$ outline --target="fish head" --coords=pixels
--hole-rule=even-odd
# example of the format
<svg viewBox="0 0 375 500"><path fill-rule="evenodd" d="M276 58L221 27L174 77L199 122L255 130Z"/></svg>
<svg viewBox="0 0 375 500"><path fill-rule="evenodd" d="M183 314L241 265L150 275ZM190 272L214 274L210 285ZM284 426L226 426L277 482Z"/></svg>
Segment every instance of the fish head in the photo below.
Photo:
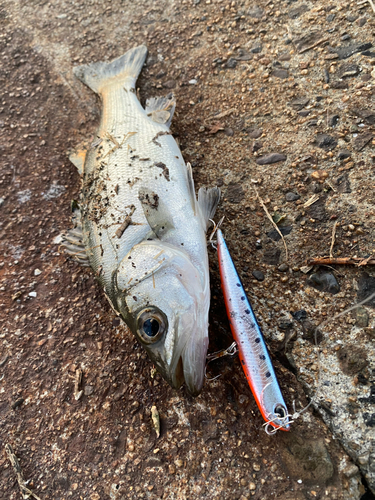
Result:
<svg viewBox="0 0 375 500"><path fill-rule="evenodd" d="M209 293L208 276L203 276L193 264L188 254L170 244L156 240L143 242L134 246L128 254L121 261L113 276L115 294L118 311L149 355L158 370L169 384L177 389L185 382L188 390L194 396L199 394L203 386L208 339L208 325Z"/></svg>

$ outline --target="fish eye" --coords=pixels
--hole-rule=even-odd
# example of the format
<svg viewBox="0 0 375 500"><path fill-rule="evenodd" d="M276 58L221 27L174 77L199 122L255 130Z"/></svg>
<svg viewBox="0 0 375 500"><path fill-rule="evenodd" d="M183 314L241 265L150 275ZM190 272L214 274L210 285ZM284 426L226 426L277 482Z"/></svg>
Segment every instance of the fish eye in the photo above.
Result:
<svg viewBox="0 0 375 500"><path fill-rule="evenodd" d="M147 344L151 344L157 342L163 335L167 328L167 320L164 314L158 308L154 307L149 307L144 309L138 314L137 321L137 327L138 335L141 341Z"/></svg>
<svg viewBox="0 0 375 500"><path fill-rule="evenodd" d="M285 407L284 406L279 404L280 405L276 405L274 410L274 414L281 419L283 419L287 416L287 412Z"/></svg>

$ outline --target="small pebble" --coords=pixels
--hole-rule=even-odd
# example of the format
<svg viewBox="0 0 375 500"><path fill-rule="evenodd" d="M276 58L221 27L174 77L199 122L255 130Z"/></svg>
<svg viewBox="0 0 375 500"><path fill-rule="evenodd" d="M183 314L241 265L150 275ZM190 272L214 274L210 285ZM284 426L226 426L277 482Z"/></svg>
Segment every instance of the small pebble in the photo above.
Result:
<svg viewBox="0 0 375 500"><path fill-rule="evenodd" d="M358 16L356 15L354 15L350 13L346 16L347 21L352 22L356 21L358 18Z"/></svg>
<svg viewBox="0 0 375 500"><path fill-rule="evenodd" d="M339 115L335 114L328 116L328 125L331 127L335 127L337 124L339 119Z"/></svg>
<svg viewBox="0 0 375 500"><path fill-rule="evenodd" d="M359 473L359 471L358 467L354 464L350 464L343 470L343 474L348 478L351 478L355 476Z"/></svg>
<svg viewBox="0 0 375 500"><path fill-rule="evenodd" d="M351 157L351 154L349 150L345 149L338 151L337 157L339 160L343 160Z"/></svg>
<svg viewBox="0 0 375 500"><path fill-rule="evenodd" d="M280 329L285 331L290 330L293 328L293 323L290 321L281 321L278 325L278 326Z"/></svg>
<svg viewBox="0 0 375 500"><path fill-rule="evenodd" d="M233 58L229 58L225 65L228 68L232 69L236 67L237 65L237 60Z"/></svg>
<svg viewBox="0 0 375 500"><path fill-rule="evenodd" d="M34 275L37 276L38 276L43 272L38 269L35 269L34 271Z"/></svg>
<svg viewBox="0 0 375 500"><path fill-rule="evenodd" d="M263 281L265 278L264 274L260 271L258 270L254 270L252 273L252 274L256 280L261 281Z"/></svg>
<svg viewBox="0 0 375 500"><path fill-rule="evenodd" d="M346 63L339 66L339 67L337 71L337 76L340 78L355 76L359 74L360 70L359 66L356 64L350 63Z"/></svg>
<svg viewBox="0 0 375 500"><path fill-rule="evenodd" d="M325 150L326 151L330 151L336 147L337 145L337 140L333 137L327 134L318 134L315 140L315 144L320 148Z"/></svg>
<svg viewBox="0 0 375 500"><path fill-rule="evenodd" d="M366 23L367 22L367 18L365 17L361 17L363 18L359 18L357 21L357 23L359 27L363 27Z"/></svg>
<svg viewBox="0 0 375 500"><path fill-rule="evenodd" d="M360 43L355 43L348 45L342 46L335 49L334 50L338 55L340 60L341 59L345 59L359 52L362 52L372 48L373 44L370 42L358 42Z"/></svg>
<svg viewBox="0 0 375 500"><path fill-rule="evenodd" d="M281 264L278 268L278 269L280 272L284 272L288 271L289 267L286 263Z"/></svg>
<svg viewBox="0 0 375 500"><path fill-rule="evenodd" d="M29 296L34 298L37 297L37 292L33 291L31 292L29 292Z"/></svg>
<svg viewBox="0 0 375 500"><path fill-rule="evenodd" d="M256 54L261 52L262 50L262 46L259 44L255 45L250 49L251 52Z"/></svg>
<svg viewBox="0 0 375 500"><path fill-rule="evenodd" d="M361 465L366 465L368 463L369 459L370 452L365 452L357 458L358 463Z"/></svg>
<svg viewBox="0 0 375 500"><path fill-rule="evenodd" d="M271 153L267 155L265 155L257 159L256 162L259 165L263 165L272 164L278 162L287 160L287 156L283 154L277 153Z"/></svg>
<svg viewBox="0 0 375 500"><path fill-rule="evenodd" d="M334 275L331 273L323 271L318 271L310 276L306 283L307 285L317 289L317 290L334 294L338 293L340 291L340 287Z"/></svg>
<svg viewBox="0 0 375 500"><path fill-rule="evenodd" d="M369 321L369 315L364 307L360 307L356 309L356 325L362 328L368 327Z"/></svg>
<svg viewBox="0 0 375 500"><path fill-rule="evenodd" d="M300 309L302 310L297 311L293 313L291 313L293 317L296 321L301 321L307 318L307 314L306 310Z"/></svg>
<svg viewBox="0 0 375 500"><path fill-rule="evenodd" d="M328 177L328 173L326 171L322 170L318 170L313 172L312 171L311 178L320 182L323 181Z"/></svg>
<svg viewBox="0 0 375 500"><path fill-rule="evenodd" d="M86 385L84 388L84 395L88 396L92 395L94 391L94 387L90 385Z"/></svg>
<svg viewBox="0 0 375 500"><path fill-rule="evenodd" d="M283 79L287 79L289 77L289 73L287 70L283 69L276 69L272 71L271 75L277 78Z"/></svg>
<svg viewBox="0 0 375 500"><path fill-rule="evenodd" d="M17 407L21 406L24 401L23 397L18 399L12 404L12 409L16 409Z"/></svg>
<svg viewBox="0 0 375 500"><path fill-rule="evenodd" d="M176 87L176 83L178 83L174 80L169 80L163 84L163 87L167 89L174 89Z"/></svg>
<svg viewBox="0 0 375 500"><path fill-rule="evenodd" d="M288 192L285 196L286 201L291 202L295 201L299 199L300 199L300 195L296 193L290 192Z"/></svg>
<svg viewBox="0 0 375 500"><path fill-rule="evenodd" d="M260 137L262 134L262 130L260 129L253 129L249 131L249 137L256 139Z"/></svg>

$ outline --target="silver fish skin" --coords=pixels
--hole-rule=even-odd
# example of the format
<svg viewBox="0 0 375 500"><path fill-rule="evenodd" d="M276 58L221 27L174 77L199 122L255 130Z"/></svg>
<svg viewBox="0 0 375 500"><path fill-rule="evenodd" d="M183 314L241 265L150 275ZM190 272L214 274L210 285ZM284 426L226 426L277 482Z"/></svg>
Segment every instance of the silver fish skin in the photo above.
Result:
<svg viewBox="0 0 375 500"><path fill-rule="evenodd" d="M208 221L215 212L220 196L219 188L200 189L196 198L190 164L185 163L180 150L169 129L175 106L174 96L149 99L144 110L138 100L134 85L148 53L146 47L139 46L110 62L100 62L74 68L74 74L100 96L102 101L102 115L96 139L85 154L81 152L71 158L81 172L82 182L80 205L84 247L90 263L112 306L127 324L138 340L143 345L159 372L176 389L185 383L191 395L198 395L203 387L206 354L208 345L208 317L210 298L206 232Z"/></svg>

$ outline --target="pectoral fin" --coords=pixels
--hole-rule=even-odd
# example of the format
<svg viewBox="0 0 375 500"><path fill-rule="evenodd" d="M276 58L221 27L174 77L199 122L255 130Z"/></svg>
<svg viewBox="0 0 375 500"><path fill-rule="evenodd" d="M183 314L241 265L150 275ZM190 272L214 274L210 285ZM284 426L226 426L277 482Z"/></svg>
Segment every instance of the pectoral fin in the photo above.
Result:
<svg viewBox="0 0 375 500"><path fill-rule="evenodd" d="M164 202L159 198L158 194L147 188L141 187L139 190L139 198L147 221L154 234L161 239L166 233L174 228L173 220L171 214Z"/></svg>
<svg viewBox="0 0 375 500"><path fill-rule="evenodd" d="M91 266L88 258L83 240L83 234L81 218L81 213L77 202L74 199L71 206L73 215L72 216L73 227L64 234L63 237L62 245L64 248L65 253L69 255L76 261L83 266L87 267Z"/></svg>

